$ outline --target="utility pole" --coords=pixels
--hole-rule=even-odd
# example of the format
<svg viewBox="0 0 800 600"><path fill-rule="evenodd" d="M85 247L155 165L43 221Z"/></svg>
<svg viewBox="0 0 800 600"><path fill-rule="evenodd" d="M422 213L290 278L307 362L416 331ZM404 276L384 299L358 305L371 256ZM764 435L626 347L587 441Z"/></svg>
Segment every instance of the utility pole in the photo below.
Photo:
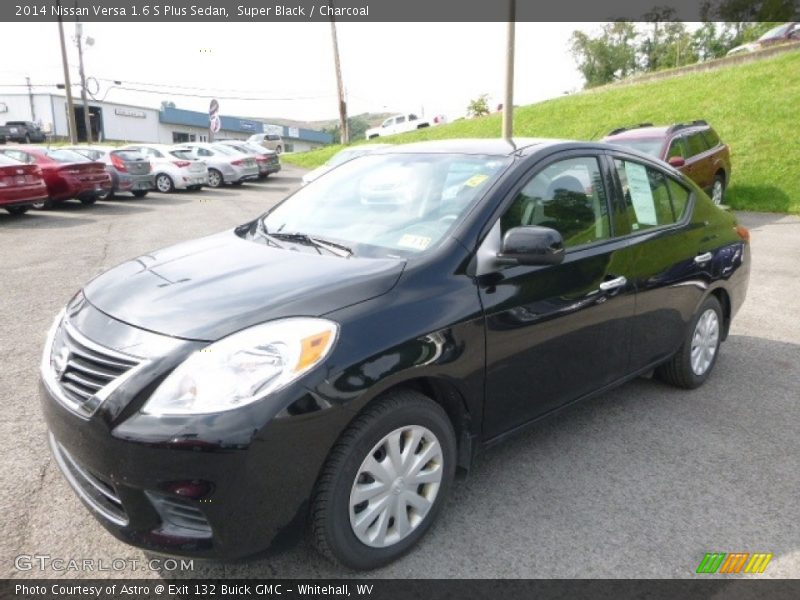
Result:
<svg viewBox="0 0 800 600"><path fill-rule="evenodd" d="M83 30L82 23L76 21L75 34L75 38L78 50L79 58L79 72L81 83L81 96L83 107L83 111L86 134L86 143L91 145L92 141L91 122L87 97L86 82L83 59L82 38Z"/></svg>
<svg viewBox="0 0 800 600"><path fill-rule="evenodd" d="M505 85L505 92L502 119L502 137L510 140L513 136L513 98L514 76L515 34L515 16L516 0L509 0L509 20L507 26L506 74Z"/></svg>
<svg viewBox="0 0 800 600"><path fill-rule="evenodd" d="M36 121L35 109L34 104L34 99L32 89L31 81L29 76L26 76L26 83L28 91L31 113L31 121Z"/></svg>
<svg viewBox="0 0 800 600"><path fill-rule="evenodd" d="M349 144L349 129L347 119L347 109L344 97L344 93L339 54L337 35L335 21L333 16L330 17L335 67L337 83L339 108L340 122L340 142L343 144ZM332 8L333 3L329 1L328 5ZM333 15L333 9L329 13Z"/></svg>
<svg viewBox="0 0 800 600"><path fill-rule="evenodd" d="M67 107L67 115L70 143L77 144L77 133L74 108L71 91L71 87L66 50L65 39L63 28L63 23L61 15L61 0L56 0L56 4L58 8L58 22L64 77Z"/></svg>

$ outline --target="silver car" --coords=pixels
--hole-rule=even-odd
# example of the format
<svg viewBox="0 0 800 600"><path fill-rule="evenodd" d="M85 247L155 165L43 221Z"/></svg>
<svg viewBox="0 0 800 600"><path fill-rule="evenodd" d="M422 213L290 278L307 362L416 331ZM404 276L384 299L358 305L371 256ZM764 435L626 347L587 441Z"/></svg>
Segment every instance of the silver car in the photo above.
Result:
<svg viewBox="0 0 800 600"><path fill-rule="evenodd" d="M104 163L112 181L112 187L103 199L109 199L119 192L130 192L134 197L141 198L154 188L154 177L150 162L144 154L134 150L125 150L107 146L76 146L66 148L82 155L90 160Z"/></svg>
<svg viewBox="0 0 800 600"><path fill-rule="evenodd" d="M255 158L242 153L233 148L222 144L206 143L185 143L175 148L183 150L187 148L191 157L202 161L208 166L208 182L210 187L219 187L225 184L231 184L238 185L248 180L257 179L259 175L259 170Z"/></svg>

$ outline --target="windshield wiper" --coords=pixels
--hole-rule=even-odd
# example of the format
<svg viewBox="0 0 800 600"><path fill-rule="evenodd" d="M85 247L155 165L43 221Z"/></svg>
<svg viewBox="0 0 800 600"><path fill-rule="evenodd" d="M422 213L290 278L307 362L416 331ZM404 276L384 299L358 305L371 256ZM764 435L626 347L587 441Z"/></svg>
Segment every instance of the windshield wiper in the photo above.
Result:
<svg viewBox="0 0 800 600"><path fill-rule="evenodd" d="M294 232L290 233L280 232L269 233L263 232L270 237L309 244L317 248L322 248L338 256L347 258L353 255L352 249L344 245L314 236L310 236L307 234Z"/></svg>

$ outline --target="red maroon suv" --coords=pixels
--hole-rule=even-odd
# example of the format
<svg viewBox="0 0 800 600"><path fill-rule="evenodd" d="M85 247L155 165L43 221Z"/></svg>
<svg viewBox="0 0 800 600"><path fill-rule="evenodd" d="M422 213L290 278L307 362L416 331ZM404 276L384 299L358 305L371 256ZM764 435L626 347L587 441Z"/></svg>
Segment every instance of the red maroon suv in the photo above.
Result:
<svg viewBox="0 0 800 600"><path fill-rule="evenodd" d="M721 141L720 137L705 120L696 120L690 123L683 123L666 126L654 126L647 122L634 127L614 129L602 141L632 148L660 158L679 170L708 192L715 204L722 204L725 190L731 178L731 167L729 147Z"/></svg>

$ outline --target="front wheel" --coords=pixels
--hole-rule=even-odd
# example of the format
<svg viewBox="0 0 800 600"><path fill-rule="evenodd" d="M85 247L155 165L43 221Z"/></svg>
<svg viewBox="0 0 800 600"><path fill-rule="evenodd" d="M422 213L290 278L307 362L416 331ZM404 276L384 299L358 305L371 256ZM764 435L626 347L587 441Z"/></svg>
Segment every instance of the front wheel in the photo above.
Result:
<svg viewBox="0 0 800 600"><path fill-rule="evenodd" d="M723 203L724 199L725 186L724 177L722 174L717 174L713 183L711 193L711 197L715 205L719 205Z"/></svg>
<svg viewBox="0 0 800 600"><path fill-rule="evenodd" d="M392 393L377 401L353 421L332 450L319 478L312 502L310 527L313 543L323 555L350 568L362 570L373 569L397 559L415 545L431 525L444 502L454 477L456 456L456 438L448 416L439 405L417 391L404 390Z"/></svg>
<svg viewBox="0 0 800 600"><path fill-rule="evenodd" d="M657 368L656 373L659 378L672 385L687 389L693 389L702 385L709 376L716 362L720 347L723 319L722 310L719 302L715 296L709 296L700 307L693 320L692 325L680 349L669 361Z"/></svg>
<svg viewBox="0 0 800 600"><path fill-rule="evenodd" d="M208 176L209 186L213 188L218 188L223 185L224 180L221 172L215 169L209 169Z"/></svg>

